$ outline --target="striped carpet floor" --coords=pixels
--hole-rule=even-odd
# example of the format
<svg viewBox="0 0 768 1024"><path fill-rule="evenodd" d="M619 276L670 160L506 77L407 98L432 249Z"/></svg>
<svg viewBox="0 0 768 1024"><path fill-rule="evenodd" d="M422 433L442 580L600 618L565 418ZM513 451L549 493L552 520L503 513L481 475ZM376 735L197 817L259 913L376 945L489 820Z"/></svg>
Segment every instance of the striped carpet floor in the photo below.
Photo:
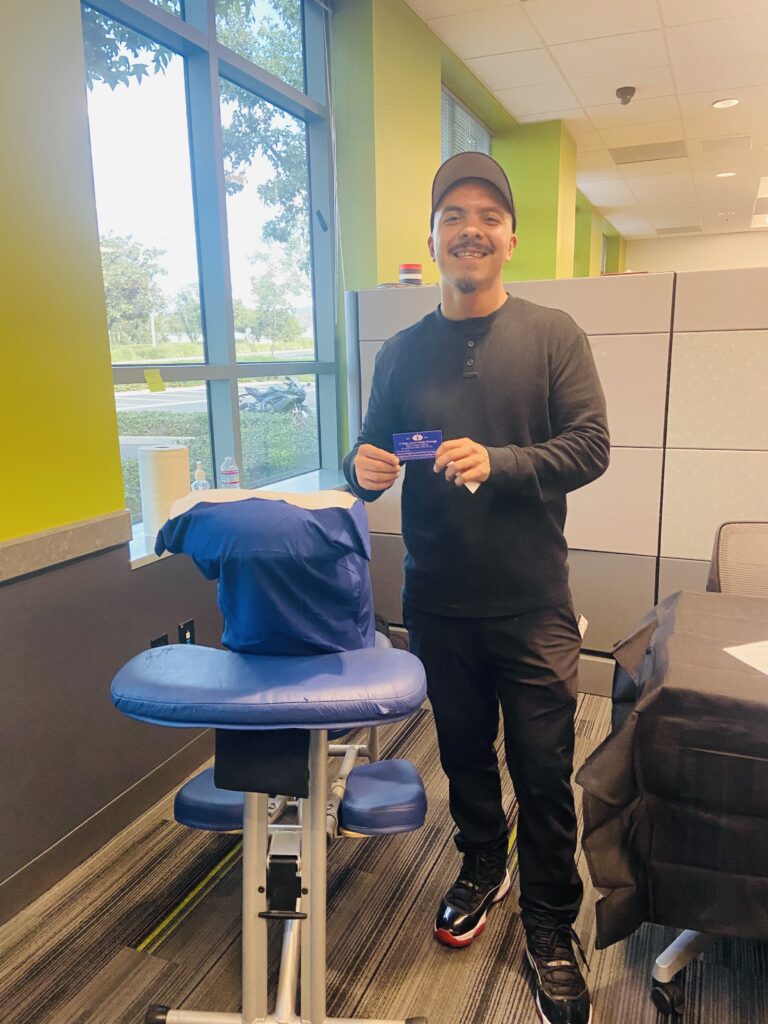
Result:
<svg viewBox="0 0 768 1024"><path fill-rule="evenodd" d="M146 1007L153 1002L209 1010L237 1010L240 968L240 892L239 837L190 832L172 822L172 803L166 799L0 930L0 1021L4 1024L142 1024ZM432 941L431 922L439 898L454 879L458 864L447 809L447 788L437 760L430 713L425 709L408 721L384 731L385 756L406 757L418 765L428 793L429 811L424 829L406 836L335 842L329 852L328 1013L337 1016L393 1017L424 1014L432 1024L515 1024L535 1021L528 972L523 966L523 935L516 906L517 874L513 858L513 893L493 911L483 936L466 950L450 951ZM675 933L647 924L627 941L601 952L594 951L593 893L583 859L578 863L586 884L586 899L577 925L590 961L595 1024L654 1024L663 1020L648 997L652 961ZM765 944L721 940L685 972L686 1024L764 1024L768 1019L768 957ZM610 701L583 694L577 714L577 766L609 731ZM271 949L271 974L276 977L279 937L276 931ZM505 795L511 817L514 813L514 797L507 783ZM156 926L176 914L158 934Z"/></svg>

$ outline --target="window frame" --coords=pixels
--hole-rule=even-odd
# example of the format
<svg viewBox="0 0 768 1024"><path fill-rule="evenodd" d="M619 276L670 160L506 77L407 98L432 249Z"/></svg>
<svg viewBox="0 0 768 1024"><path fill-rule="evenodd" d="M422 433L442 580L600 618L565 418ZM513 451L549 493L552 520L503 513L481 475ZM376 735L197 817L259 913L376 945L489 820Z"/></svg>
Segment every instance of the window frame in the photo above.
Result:
<svg viewBox="0 0 768 1024"><path fill-rule="evenodd" d="M338 413L338 365L335 337L334 229L330 114L327 104L327 12L318 0L302 0L306 92L302 92L221 44L216 37L215 0L183 0L181 18L146 0L83 0L84 4L180 54L185 60L186 105L190 143L191 175L204 341L204 362L175 362L113 363L113 385L145 383L145 371L157 369L168 382L205 381L208 394L213 470L218 483L219 464L229 454L243 466L238 399L238 379L313 374L317 380L319 470L339 470L340 463ZM248 362L237 359L234 331L219 90L221 76L295 116L306 124L315 359Z"/></svg>

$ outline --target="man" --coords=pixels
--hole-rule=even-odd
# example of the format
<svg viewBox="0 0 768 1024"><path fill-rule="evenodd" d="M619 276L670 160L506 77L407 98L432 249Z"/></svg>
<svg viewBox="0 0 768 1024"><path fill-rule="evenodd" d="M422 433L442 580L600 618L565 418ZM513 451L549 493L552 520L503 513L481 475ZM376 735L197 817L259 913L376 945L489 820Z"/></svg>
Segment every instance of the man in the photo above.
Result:
<svg viewBox="0 0 768 1024"><path fill-rule="evenodd" d="M444 162L433 182L430 252L440 271L441 302L437 310L385 343L377 358L367 414L358 442L343 464L353 492L372 501L396 481L401 468L392 443L395 432L442 430L434 461L408 461L401 499L405 558L404 615L413 652L423 660L463 867L438 909L434 936L448 946L466 946L482 931L489 908L508 893L507 831L495 748L499 702L503 713L506 758L519 808L517 839L521 914L536 982L538 1015L549 1024L588 1024L590 1000L572 945L583 888L575 866L576 820L570 782L580 638L570 599L564 535L565 494L600 476L608 466L609 446L604 399L586 337L567 314L506 295L501 274L516 245L516 213L509 183L500 165L484 154L463 152Z"/></svg>

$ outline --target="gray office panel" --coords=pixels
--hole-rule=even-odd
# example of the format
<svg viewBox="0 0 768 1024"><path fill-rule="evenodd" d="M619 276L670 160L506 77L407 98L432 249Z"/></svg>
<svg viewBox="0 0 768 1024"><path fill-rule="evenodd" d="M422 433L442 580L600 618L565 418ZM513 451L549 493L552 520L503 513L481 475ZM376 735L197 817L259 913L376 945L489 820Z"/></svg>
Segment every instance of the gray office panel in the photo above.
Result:
<svg viewBox="0 0 768 1024"><path fill-rule="evenodd" d="M419 320L438 306L440 299L440 290L438 286L412 286L400 288L382 288L359 292L359 326L358 331L360 342L388 338Z"/></svg>
<svg viewBox="0 0 768 1024"><path fill-rule="evenodd" d="M405 470L401 467L400 476L393 486L373 502L365 503L368 516L369 528L373 532L384 534L401 534L401 500L402 480Z"/></svg>
<svg viewBox="0 0 768 1024"><path fill-rule="evenodd" d="M662 449L612 448L610 465L603 477L568 495L568 515L565 534L570 548L655 556L657 554L661 487Z"/></svg>
<svg viewBox="0 0 768 1024"><path fill-rule="evenodd" d="M662 447L669 355L669 332L657 334L594 335L590 337L590 343L606 398L609 426L612 445L620 447Z"/></svg>
<svg viewBox="0 0 768 1024"><path fill-rule="evenodd" d="M579 661L579 691L609 698L612 693L612 685L614 666L614 659L582 654Z"/></svg>
<svg viewBox="0 0 768 1024"><path fill-rule="evenodd" d="M403 583L403 561L405 549L402 537L397 535L371 533L372 556L370 567L375 609L377 613L384 616L391 624L403 625L401 592Z"/></svg>
<svg viewBox="0 0 768 1024"><path fill-rule="evenodd" d="M677 278L674 329L681 332L703 331L768 329L768 266L759 268L689 272L678 273Z"/></svg>
<svg viewBox="0 0 768 1024"><path fill-rule="evenodd" d="M216 584L203 578L190 559L175 555L131 571L127 545L0 585L0 621L3 625L3 714L0 718L0 777L10 783L0 786L0 819L3 823L0 864L3 904L18 909L17 878L26 897L35 897L24 869L42 857L47 858L45 875L37 876L43 888L72 868L72 845L59 842L95 816L99 826L78 832L77 853L84 859L158 797L151 785L143 788L144 803L131 799L120 804L120 813L101 814L178 754L196 735L195 731L159 728L130 721L113 708L109 695L110 682L119 667L164 632L173 643L177 638L177 624L195 618L197 643L217 646L223 625L216 604ZM163 783L167 788L191 769L183 757Z"/></svg>
<svg viewBox="0 0 768 1024"><path fill-rule="evenodd" d="M651 557L590 551L571 550L569 554L570 585L576 612L585 615L590 624L584 639L584 647L589 650L607 653L611 651L615 643L628 633L633 626L653 606L656 568L656 559Z"/></svg>
<svg viewBox="0 0 768 1024"><path fill-rule="evenodd" d="M658 598L660 602L670 595L682 590L700 592L705 591L710 567L710 561L703 561L667 558L660 558L659 587Z"/></svg>
<svg viewBox="0 0 768 1024"><path fill-rule="evenodd" d="M539 304L566 311L587 334L664 333L670 331L673 275L669 274L635 275L541 281L513 282L505 285L509 293ZM364 341L386 338L411 325L436 308L440 300L440 289L436 286L376 289L359 292L359 340Z"/></svg>
<svg viewBox="0 0 768 1024"><path fill-rule="evenodd" d="M674 448L701 448L747 450L768 450L768 330L733 331L675 333L673 341L669 404L668 446Z"/></svg>
<svg viewBox="0 0 768 1024"><path fill-rule="evenodd" d="M360 353L360 379L362 416L364 418L368 403L376 356L384 343L383 339L378 341L369 341L361 343L359 347Z"/></svg>
<svg viewBox="0 0 768 1024"><path fill-rule="evenodd" d="M540 304L566 311L588 335L609 334L669 333L671 324L672 297L674 274L667 273L521 282L509 283L506 288L510 293Z"/></svg>
<svg viewBox="0 0 768 1024"><path fill-rule="evenodd" d="M768 452L671 449L667 452L665 475L661 553L664 557L702 560L710 559L716 529L723 522L730 520L763 520L768 518Z"/></svg>

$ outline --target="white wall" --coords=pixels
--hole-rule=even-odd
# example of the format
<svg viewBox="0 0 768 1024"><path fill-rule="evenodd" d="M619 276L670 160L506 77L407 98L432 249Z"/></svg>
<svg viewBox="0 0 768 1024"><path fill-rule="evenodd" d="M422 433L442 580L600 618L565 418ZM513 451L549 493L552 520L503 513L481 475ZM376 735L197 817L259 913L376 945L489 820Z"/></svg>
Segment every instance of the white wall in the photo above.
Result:
<svg viewBox="0 0 768 1024"><path fill-rule="evenodd" d="M768 266L768 231L757 230L750 232L627 241L626 269L634 271L662 272L731 269Z"/></svg>

